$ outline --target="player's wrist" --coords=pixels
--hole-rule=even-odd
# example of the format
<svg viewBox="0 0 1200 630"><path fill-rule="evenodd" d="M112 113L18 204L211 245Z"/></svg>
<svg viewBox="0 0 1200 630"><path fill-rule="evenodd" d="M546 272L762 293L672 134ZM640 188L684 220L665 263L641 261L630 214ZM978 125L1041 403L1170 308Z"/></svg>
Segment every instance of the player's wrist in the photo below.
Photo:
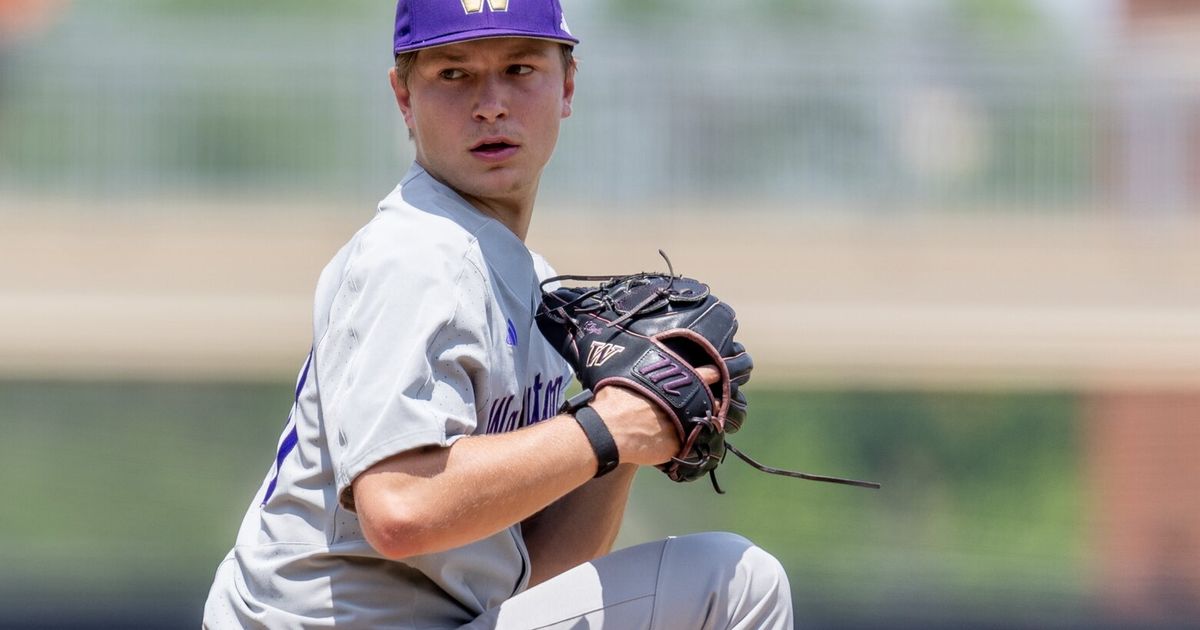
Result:
<svg viewBox="0 0 1200 630"><path fill-rule="evenodd" d="M602 477L616 469L620 463L620 453L612 434L601 416L590 404L596 398L592 390L586 390L568 400L564 406L564 411L574 419L587 438L597 462L597 469L593 478Z"/></svg>
<svg viewBox="0 0 1200 630"><path fill-rule="evenodd" d="M618 447L622 462L644 465L658 465L667 461L678 452L679 446L677 435L666 416L654 403L635 392L618 386L601 388L589 405L603 418Z"/></svg>
<svg viewBox="0 0 1200 630"><path fill-rule="evenodd" d="M594 477L603 477L617 468L620 462L620 455L618 447L612 435L601 416L591 406L585 405L575 410L572 415L587 437L597 461L597 469Z"/></svg>

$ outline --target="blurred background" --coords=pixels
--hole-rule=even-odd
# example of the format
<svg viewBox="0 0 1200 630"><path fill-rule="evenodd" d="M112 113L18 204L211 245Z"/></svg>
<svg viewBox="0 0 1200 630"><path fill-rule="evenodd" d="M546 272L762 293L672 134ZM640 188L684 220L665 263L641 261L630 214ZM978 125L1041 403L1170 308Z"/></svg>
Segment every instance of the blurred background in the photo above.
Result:
<svg viewBox="0 0 1200 630"><path fill-rule="evenodd" d="M724 497L702 482L682 488L653 473L641 475L620 544L716 527L744 533L781 558L790 570L798 618L811 627L1200 627L1200 145L1200 0L563 0L582 61L576 105L546 174L530 244L566 273L622 273L663 267L654 250L665 248L680 273L705 279L739 310L744 341L756 358L750 423L734 442L771 465L881 481L877 492L763 476L732 460L722 470ZM312 292L320 269L398 180L413 156L387 85L393 5L383 1L0 0L0 628L196 627L212 575L271 462L310 340Z"/></svg>

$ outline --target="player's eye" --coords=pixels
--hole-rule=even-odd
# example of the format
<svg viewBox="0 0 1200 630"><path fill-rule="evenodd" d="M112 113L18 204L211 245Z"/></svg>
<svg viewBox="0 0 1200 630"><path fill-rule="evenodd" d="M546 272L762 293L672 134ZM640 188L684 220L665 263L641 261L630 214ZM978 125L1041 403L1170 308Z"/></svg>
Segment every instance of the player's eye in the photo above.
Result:
<svg viewBox="0 0 1200 630"><path fill-rule="evenodd" d="M521 75L525 75L529 74L533 72L533 67L528 65L518 64L514 64L508 67L508 71L510 74Z"/></svg>
<svg viewBox="0 0 1200 630"><path fill-rule="evenodd" d="M454 80L462 78L466 75L464 71L457 69L451 68L442 70L439 73L439 77L446 80Z"/></svg>

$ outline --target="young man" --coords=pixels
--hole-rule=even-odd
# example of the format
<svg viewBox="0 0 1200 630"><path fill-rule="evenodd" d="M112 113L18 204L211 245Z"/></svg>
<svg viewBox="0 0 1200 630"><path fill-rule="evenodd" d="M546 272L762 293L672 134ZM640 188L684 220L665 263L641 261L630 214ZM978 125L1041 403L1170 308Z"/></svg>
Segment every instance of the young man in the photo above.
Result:
<svg viewBox="0 0 1200 630"><path fill-rule="evenodd" d="M391 84L416 149L416 162L373 219L332 260L317 283L313 347L297 381L296 399L273 466L245 516L236 544L218 568L205 610L205 627L508 628L792 628L789 583L776 560L741 537L728 534L704 534L664 540L609 554L637 467L664 463L680 448L671 423L659 408L628 389L602 388L592 404L614 437L622 463L613 473L597 478L598 460L581 426L570 415L555 415L570 377L569 367L542 338L533 317L548 266L523 245L541 174L556 144L560 121L571 114L575 67L569 52L574 43L556 0L399 0Z"/></svg>

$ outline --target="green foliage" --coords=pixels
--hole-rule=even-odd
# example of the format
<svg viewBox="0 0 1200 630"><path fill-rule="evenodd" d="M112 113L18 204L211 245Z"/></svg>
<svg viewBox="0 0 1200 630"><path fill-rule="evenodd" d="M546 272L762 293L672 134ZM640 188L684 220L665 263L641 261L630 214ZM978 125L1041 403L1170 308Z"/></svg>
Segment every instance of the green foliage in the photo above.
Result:
<svg viewBox="0 0 1200 630"><path fill-rule="evenodd" d="M994 141L987 176L973 192L977 194L1003 196L1030 203L1051 200L1073 201L1086 196L1099 187L1097 160L1103 157L1103 151L1098 146L1097 131L1103 124L1094 119L1094 111L1084 99L1084 87L1064 77L1057 80L1058 90L1054 95L1012 104L990 117Z"/></svg>
<svg viewBox="0 0 1200 630"><path fill-rule="evenodd" d="M730 13L736 13L739 20L728 24L763 22L778 26L794 23L808 26L850 22L852 18L862 19L866 17L860 2L851 2L844 0L739 0L728 2L713 0L610 0L605 4L610 20L633 25L651 23L658 25L664 21L685 22L689 19L706 16L712 18Z"/></svg>
<svg viewBox="0 0 1200 630"><path fill-rule="evenodd" d="M751 421L731 441L768 465L880 481L885 488L875 491L767 476L730 457L718 473L727 495L717 496L705 480L681 486L650 470L640 474L621 543L629 544L673 534L719 529L742 533L778 556L790 571L797 607L807 619L871 625L901 612L911 619L1006 619L1015 612L1052 618L1054 609L1079 605L1083 595L1082 507L1075 397L1064 394L1003 394L767 391L751 390ZM36 383L0 382L0 407L5 410L6 439L0 442L0 472L5 480L0 500L8 507L0 524L1 548L0 605L12 611L32 596L47 601L133 601L164 589L201 600L218 561L232 544L242 514L270 467L291 398L289 385Z"/></svg>
<svg viewBox="0 0 1200 630"><path fill-rule="evenodd" d="M231 545L240 518L269 466L291 397L287 386L48 383L4 383L0 385L0 405L5 411L6 440L0 441L0 473L6 481L0 496L6 508L0 534L14 546L0 548L0 560L6 568L0 583L0 594L41 589L64 596L74 592L104 592L134 598L142 590L167 584L190 593L203 593L217 563ZM16 603L0 599L0 606L11 609Z"/></svg>
<svg viewBox="0 0 1200 630"><path fill-rule="evenodd" d="M341 16L360 15L374 11L379 4L362 0L341 0L334 2L327 0L256 0L252 2L241 0L158 0L152 3L148 3L137 0L108 1L105 8L111 11L115 8L146 13L153 12L169 15L214 15L221 16L232 15L273 14L285 16Z"/></svg>
<svg viewBox="0 0 1200 630"><path fill-rule="evenodd" d="M741 532L781 558L796 584L820 584L796 590L797 605L839 618L860 615L866 623L896 612L926 608L928 616L982 615L1004 619L1014 597L1023 601L1022 613L1042 611L1049 618L1058 607L1078 605L1082 597L1082 512L1074 397L1058 394L923 394L919 393L751 391L751 417L745 429L730 440L767 465L882 482L883 490L874 491L767 476L730 457L718 473L728 494L718 497L704 481L684 488L653 475L640 475L637 498L639 519L630 540L717 528ZM936 599L955 601L964 610L950 611Z"/></svg>
<svg viewBox="0 0 1200 630"><path fill-rule="evenodd" d="M950 0L947 5L954 15L971 29L1003 35L1016 36L1032 34L1044 26L1042 17L1034 5L1028 0Z"/></svg>
<svg viewBox="0 0 1200 630"><path fill-rule="evenodd" d="M754 15L770 24L785 24L792 23L809 28L835 24L843 26L850 25L862 27L870 23L874 16L864 9L861 2L848 2L844 0L758 0L749 5L755 7Z"/></svg>

